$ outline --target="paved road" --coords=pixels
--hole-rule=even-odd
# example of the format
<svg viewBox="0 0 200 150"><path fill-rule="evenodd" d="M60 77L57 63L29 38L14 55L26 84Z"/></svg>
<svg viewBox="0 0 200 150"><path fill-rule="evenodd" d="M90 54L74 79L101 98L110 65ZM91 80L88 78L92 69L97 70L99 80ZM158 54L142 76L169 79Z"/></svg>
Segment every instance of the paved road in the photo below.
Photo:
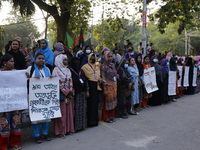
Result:
<svg viewBox="0 0 200 150"><path fill-rule="evenodd" d="M42 144L35 144L31 137L31 128L24 129L22 149L27 150L200 150L200 94L190 96L185 96L177 100L177 102L172 102L168 104L149 108L144 110L140 112L140 115L136 116L131 116L127 119L119 119L118 117L116 123L109 123L100 122L99 126L86 129L73 135L68 135L66 139L62 139L55 137L49 142L44 141Z"/></svg>

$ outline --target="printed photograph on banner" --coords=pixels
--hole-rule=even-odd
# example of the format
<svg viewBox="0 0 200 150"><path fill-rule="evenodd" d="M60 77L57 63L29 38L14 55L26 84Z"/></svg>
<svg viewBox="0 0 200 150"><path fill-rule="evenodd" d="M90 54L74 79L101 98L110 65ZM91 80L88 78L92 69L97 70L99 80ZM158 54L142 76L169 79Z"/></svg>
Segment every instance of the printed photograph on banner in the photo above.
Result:
<svg viewBox="0 0 200 150"><path fill-rule="evenodd" d="M27 82L26 71L24 70L18 70L14 71L0 71L0 108L0 112L8 112L16 110L21 110L28 109L27 90ZM16 76L17 73L17 78Z"/></svg>
<svg viewBox="0 0 200 150"><path fill-rule="evenodd" d="M46 78L38 79L32 78L30 79L29 90L29 113L31 121L38 121L48 119L61 117L60 107L59 94L59 78L55 77L50 79Z"/></svg>

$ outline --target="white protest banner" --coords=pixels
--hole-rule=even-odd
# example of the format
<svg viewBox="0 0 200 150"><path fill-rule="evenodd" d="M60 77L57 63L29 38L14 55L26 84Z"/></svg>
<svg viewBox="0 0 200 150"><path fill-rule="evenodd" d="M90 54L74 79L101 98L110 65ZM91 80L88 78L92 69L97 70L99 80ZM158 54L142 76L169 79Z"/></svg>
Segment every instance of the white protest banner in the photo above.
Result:
<svg viewBox="0 0 200 150"><path fill-rule="evenodd" d="M194 67L193 72L193 81L192 86L195 86L193 87L197 86L197 69L198 68Z"/></svg>
<svg viewBox="0 0 200 150"><path fill-rule="evenodd" d="M184 76L183 85L184 87L188 87L189 85L189 66L185 66Z"/></svg>
<svg viewBox="0 0 200 150"><path fill-rule="evenodd" d="M32 78L30 79L29 90L29 113L31 121L38 121L52 118L56 118L61 117L60 107L59 94L59 78L55 77L50 79L46 78L42 78L40 79Z"/></svg>
<svg viewBox="0 0 200 150"><path fill-rule="evenodd" d="M168 82L168 95L176 95L176 71L169 71Z"/></svg>
<svg viewBox="0 0 200 150"><path fill-rule="evenodd" d="M28 109L27 92L27 82L26 71L24 70L17 70L13 71L0 71L0 108L0 112L7 112L11 111L18 110Z"/></svg>
<svg viewBox="0 0 200 150"><path fill-rule="evenodd" d="M178 87L181 87L182 78L182 74L183 66L177 66L179 71L179 75L180 77L178 81Z"/></svg>
<svg viewBox="0 0 200 150"><path fill-rule="evenodd" d="M144 85L147 92L147 93L151 93L158 90L157 84L156 81L156 76L155 69L154 67L150 67L152 68L144 69L144 75L143 73L144 79Z"/></svg>

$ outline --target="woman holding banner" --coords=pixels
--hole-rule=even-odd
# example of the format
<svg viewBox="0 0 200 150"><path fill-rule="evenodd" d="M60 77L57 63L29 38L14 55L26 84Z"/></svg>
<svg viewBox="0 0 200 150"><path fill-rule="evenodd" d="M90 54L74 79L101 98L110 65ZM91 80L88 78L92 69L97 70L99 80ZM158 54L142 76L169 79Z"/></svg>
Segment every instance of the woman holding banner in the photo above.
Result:
<svg viewBox="0 0 200 150"><path fill-rule="evenodd" d="M21 111L14 111L10 112L6 112L0 113L0 148L1 150L5 150L10 146L11 146L13 150L19 150L21 149L20 145L21 143L22 125L21 115ZM1 64L2 68L0 71L10 71L14 69L14 60L12 56L13 55L7 54L1 57Z"/></svg>
<svg viewBox="0 0 200 150"><path fill-rule="evenodd" d="M56 118L54 123L55 134L64 139L65 137L66 139L65 134L69 133L71 134L75 132L74 129L74 120L73 122L74 116L74 98L73 100L74 93L72 79L71 73L70 69L66 68L68 67L68 60L66 55L60 54L55 58L55 66L56 66L53 71L52 75L56 77L59 77L60 87L60 105L62 117L60 118Z"/></svg>
<svg viewBox="0 0 200 150"><path fill-rule="evenodd" d="M158 87L158 90L152 93L152 97L150 99L148 104L151 105L155 106L156 105L161 105L164 101L163 91L164 89L163 78L162 67L158 64L158 60L156 55L155 55L151 57L151 63L150 61L151 66L155 68L156 78L156 83Z"/></svg>
<svg viewBox="0 0 200 150"><path fill-rule="evenodd" d="M46 77L52 77L50 72L49 68L45 66L45 58L44 54L38 52L35 56L35 64L33 66L29 66L27 69L27 73L29 74L29 77L33 77L38 79ZM50 119L45 119L47 120L37 121L32 122L32 132L34 139L35 137L35 142L39 144L42 143L42 139L47 140L45 141L50 141L51 139L52 138L48 135L49 125ZM42 136L40 136L40 131L42 125Z"/></svg>
<svg viewBox="0 0 200 150"><path fill-rule="evenodd" d="M150 93L148 94L146 90L147 89L144 89L144 93L142 103L141 101L141 106L144 108L150 107L148 104L149 98L153 97L152 96L152 94ZM144 60L142 64L145 70L146 69L151 68L151 66L149 62L150 62L149 56L145 56L144 59Z"/></svg>

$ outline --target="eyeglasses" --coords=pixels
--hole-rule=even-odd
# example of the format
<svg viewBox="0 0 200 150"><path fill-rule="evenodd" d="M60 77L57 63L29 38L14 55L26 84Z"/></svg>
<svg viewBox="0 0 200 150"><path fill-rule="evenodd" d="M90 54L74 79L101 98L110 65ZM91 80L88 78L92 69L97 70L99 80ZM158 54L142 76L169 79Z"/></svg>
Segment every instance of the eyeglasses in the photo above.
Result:
<svg viewBox="0 0 200 150"><path fill-rule="evenodd" d="M20 45L18 44L14 44L14 43L11 45Z"/></svg>

